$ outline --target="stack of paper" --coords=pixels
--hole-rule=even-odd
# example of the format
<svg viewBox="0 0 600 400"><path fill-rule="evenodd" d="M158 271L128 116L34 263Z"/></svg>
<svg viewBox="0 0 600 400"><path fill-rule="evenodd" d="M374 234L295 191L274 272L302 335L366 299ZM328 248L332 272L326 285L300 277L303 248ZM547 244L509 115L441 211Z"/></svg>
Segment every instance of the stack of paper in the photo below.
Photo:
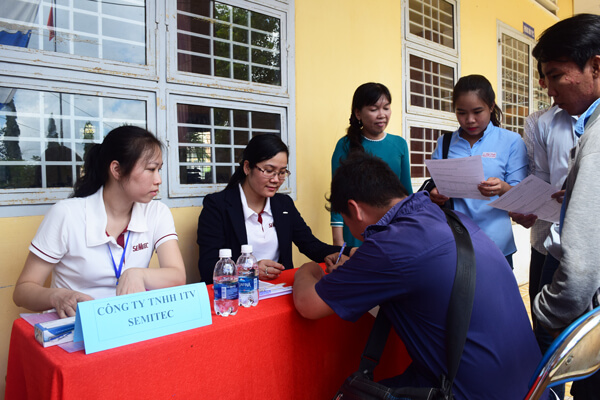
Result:
<svg viewBox="0 0 600 400"><path fill-rule="evenodd" d="M259 299L261 300L273 297L275 297L291 293L292 291L292 286L285 286L285 283L275 284L270 283L263 281L259 281Z"/></svg>

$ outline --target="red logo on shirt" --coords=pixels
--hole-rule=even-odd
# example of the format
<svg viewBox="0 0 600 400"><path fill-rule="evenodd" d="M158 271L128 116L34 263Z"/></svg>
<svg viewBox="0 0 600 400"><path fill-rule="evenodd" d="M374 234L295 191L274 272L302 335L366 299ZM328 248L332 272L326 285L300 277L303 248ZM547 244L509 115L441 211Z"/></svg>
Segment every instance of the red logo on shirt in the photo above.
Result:
<svg viewBox="0 0 600 400"><path fill-rule="evenodd" d="M133 252L140 250L142 250L148 248L148 244L147 242L145 243L141 243L133 246Z"/></svg>
<svg viewBox="0 0 600 400"><path fill-rule="evenodd" d="M483 152L482 155L483 158L496 158L496 153L494 152Z"/></svg>

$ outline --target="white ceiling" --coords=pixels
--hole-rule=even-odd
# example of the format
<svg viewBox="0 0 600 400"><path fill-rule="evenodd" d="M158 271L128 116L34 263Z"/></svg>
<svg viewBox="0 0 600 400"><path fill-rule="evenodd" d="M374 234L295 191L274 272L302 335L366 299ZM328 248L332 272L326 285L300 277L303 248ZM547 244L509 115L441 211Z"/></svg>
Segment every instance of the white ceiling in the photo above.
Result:
<svg viewBox="0 0 600 400"><path fill-rule="evenodd" d="M585 13L589 13L596 14L600 15L600 0L574 0L573 5L574 3L574 14Z"/></svg>

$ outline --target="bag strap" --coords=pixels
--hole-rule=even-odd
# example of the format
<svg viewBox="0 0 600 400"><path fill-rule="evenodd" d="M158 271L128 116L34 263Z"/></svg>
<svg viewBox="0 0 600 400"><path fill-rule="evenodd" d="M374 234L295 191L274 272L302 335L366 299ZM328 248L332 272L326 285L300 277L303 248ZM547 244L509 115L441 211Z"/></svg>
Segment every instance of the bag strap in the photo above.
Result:
<svg viewBox="0 0 600 400"><path fill-rule="evenodd" d="M443 136L442 156L443 160L448 158L449 149L452 136L452 132L446 132Z"/></svg>
<svg viewBox="0 0 600 400"><path fill-rule="evenodd" d="M448 209L443 209L456 241L457 253L457 269L452 290L447 317L447 353L448 379L442 382L443 388L446 393L450 393L458 368L463 350L470 321L474 296L476 269L475 256L471 240L468 231L453 211ZM361 358L358 372L372 380L375 367L379 364L391 327L391 323L383 311L379 311Z"/></svg>
<svg viewBox="0 0 600 400"><path fill-rule="evenodd" d="M373 372L376 366L378 365L387 341L391 327L391 322L380 308L378 313L361 358L358 371L368 378L373 380Z"/></svg>
<svg viewBox="0 0 600 400"><path fill-rule="evenodd" d="M466 339L472 312L474 298L476 275L476 262L471 239L467 230L454 212L448 209L443 209L456 241L457 253L457 268L449 304L447 320L447 354L449 387L451 387L458 370Z"/></svg>

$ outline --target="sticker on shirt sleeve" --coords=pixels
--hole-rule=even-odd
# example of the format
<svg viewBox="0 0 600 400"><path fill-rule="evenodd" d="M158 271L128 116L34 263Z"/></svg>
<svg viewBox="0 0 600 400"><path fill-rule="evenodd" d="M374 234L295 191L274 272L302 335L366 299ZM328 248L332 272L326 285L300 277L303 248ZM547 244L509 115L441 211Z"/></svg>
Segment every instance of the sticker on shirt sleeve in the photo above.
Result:
<svg viewBox="0 0 600 400"><path fill-rule="evenodd" d="M496 158L496 153L494 152L483 152L482 155L483 158Z"/></svg>

